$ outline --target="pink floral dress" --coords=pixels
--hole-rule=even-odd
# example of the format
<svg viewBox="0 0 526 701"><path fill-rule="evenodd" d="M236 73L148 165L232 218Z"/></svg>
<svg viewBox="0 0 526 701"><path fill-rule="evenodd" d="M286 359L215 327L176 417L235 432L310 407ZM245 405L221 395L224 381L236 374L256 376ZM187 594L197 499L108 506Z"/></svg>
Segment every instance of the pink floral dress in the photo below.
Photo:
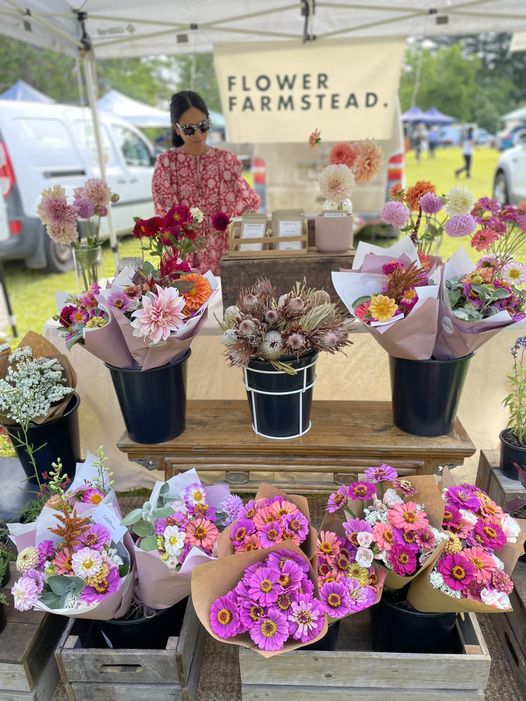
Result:
<svg viewBox="0 0 526 701"><path fill-rule="evenodd" d="M240 160L231 152L216 148L210 148L203 156L192 156L179 149L170 149L159 156L155 166L152 183L152 191L156 216L163 216L174 204L184 204L190 207L199 207L205 215L204 232L206 245L189 259L190 264L202 272L210 269L215 275L219 274L219 261L227 248L227 232L213 232L210 227L210 216L221 210L232 216L237 216L247 211L256 211L259 205L259 198L242 177L242 166Z"/></svg>

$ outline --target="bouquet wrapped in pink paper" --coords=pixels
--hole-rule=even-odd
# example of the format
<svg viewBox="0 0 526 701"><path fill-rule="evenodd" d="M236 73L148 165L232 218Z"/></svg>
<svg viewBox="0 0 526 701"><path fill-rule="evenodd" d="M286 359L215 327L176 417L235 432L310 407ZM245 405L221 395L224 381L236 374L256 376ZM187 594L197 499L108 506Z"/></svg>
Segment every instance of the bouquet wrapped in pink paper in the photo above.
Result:
<svg viewBox="0 0 526 701"><path fill-rule="evenodd" d="M385 586L392 589L401 589L421 572L432 566L448 539L440 530L443 513L443 504L433 476L419 476L399 480L396 470L388 464L369 468L365 472L365 479L340 488L330 496L327 506L328 513L334 513L343 508L344 520L342 526L345 533L345 547L349 551L351 562L362 568L371 568L374 563L386 572Z"/></svg>
<svg viewBox="0 0 526 701"><path fill-rule="evenodd" d="M318 595L316 577L307 557L294 543L288 541L276 545L269 549L237 553L193 569L191 587L193 604L198 617L210 635L219 641L251 648L263 656L268 657L297 649L322 638L327 633L327 621L324 608Z"/></svg>
<svg viewBox="0 0 526 701"><path fill-rule="evenodd" d="M121 521L139 536L135 546L135 560L140 597L146 606L156 609L168 608L190 594L190 580L192 569L197 565L215 559L218 538L220 531L231 521L242 502L240 498L230 494L228 486L220 484L206 487L202 485L196 471L193 469L175 476L166 482L157 482L148 501L140 508L133 510Z"/></svg>
<svg viewBox="0 0 526 701"><path fill-rule="evenodd" d="M449 486L443 490L444 508L443 528L449 539L433 568L428 569L412 582L408 594L408 601L416 610L428 612L450 612L471 611L479 613L494 613L511 610L509 595L513 589L513 583L510 576L518 558L522 554L526 533L526 521L517 520L505 513L483 490L473 485L465 483L456 486ZM446 472L446 483L449 476Z"/></svg>
<svg viewBox="0 0 526 701"><path fill-rule="evenodd" d="M359 242L351 271L332 272L332 279L335 289L353 316L360 320L383 348L391 355L395 357L421 360L430 358L436 338L440 268L433 264L429 270L422 263L415 245L408 237L387 249Z"/></svg>
<svg viewBox="0 0 526 701"><path fill-rule="evenodd" d="M309 559L313 559L316 548L316 531L311 527L307 498L296 495L288 495L278 488L263 482L259 487L255 497L239 508L236 519L221 533L218 542L218 558L230 554L265 549L280 543L291 542L300 547Z"/></svg>
<svg viewBox="0 0 526 701"><path fill-rule="evenodd" d="M119 516L121 512L116 493L113 489L113 476L111 470L106 466L107 458L101 445L94 455L88 452L85 461L77 464L74 478L64 494L64 498L77 514L82 516L87 515L100 504L105 504L111 507Z"/></svg>
<svg viewBox="0 0 526 701"><path fill-rule="evenodd" d="M129 547L131 543L126 529L119 524L119 516L107 504L99 504L89 515L79 516L62 495L52 501L55 507L45 506L37 520L30 524L9 524L10 535L18 550L16 566L21 575L12 587L15 608L21 611L34 609L71 617L99 620L118 618L128 610L133 595L134 577Z"/></svg>

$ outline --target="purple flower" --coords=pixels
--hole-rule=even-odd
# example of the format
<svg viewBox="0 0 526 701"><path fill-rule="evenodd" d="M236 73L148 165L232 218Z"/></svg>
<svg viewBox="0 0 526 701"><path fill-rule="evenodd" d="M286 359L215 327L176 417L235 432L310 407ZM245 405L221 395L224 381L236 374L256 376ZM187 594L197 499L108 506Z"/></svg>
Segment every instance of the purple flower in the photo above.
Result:
<svg viewBox="0 0 526 701"><path fill-rule="evenodd" d="M247 582L250 598L261 605L268 606L272 604L277 600L278 596L282 589L279 583L279 573L268 567L261 567L251 575Z"/></svg>
<svg viewBox="0 0 526 701"><path fill-rule="evenodd" d="M245 505L241 507L239 511L238 518L240 520L253 518L256 512L255 507L255 499L250 499L252 500L247 501Z"/></svg>
<svg viewBox="0 0 526 701"><path fill-rule="evenodd" d="M92 217L95 213L95 207L92 201L91 201L85 197L80 196L74 198L73 205L79 209L78 215L80 219L88 219Z"/></svg>
<svg viewBox="0 0 526 701"><path fill-rule="evenodd" d="M87 586L82 591L80 597L81 601L86 604L89 605L98 603L114 592L118 590L120 581L120 579L117 567L112 567L109 572L107 578L103 580L97 585L97 589Z"/></svg>
<svg viewBox="0 0 526 701"><path fill-rule="evenodd" d="M238 549L242 547L246 538L255 532L255 527L254 522L248 519L242 518L235 522L230 534L231 540L235 549Z"/></svg>
<svg viewBox="0 0 526 701"><path fill-rule="evenodd" d="M285 615L274 609L270 609L264 617L252 625L249 634L254 643L261 649L268 651L275 651L281 649L289 636L289 629L287 619Z"/></svg>
<svg viewBox="0 0 526 701"><path fill-rule="evenodd" d="M369 482L378 483L384 481L391 481L397 478L398 475L396 469L386 464L381 464L383 465L371 467L366 469L364 474L366 478Z"/></svg>
<svg viewBox="0 0 526 701"><path fill-rule="evenodd" d="M347 539L354 548L361 547L357 539L359 533L364 532L372 533L373 531L372 527L366 520L362 520L358 518L350 519L343 523L343 527L346 533Z"/></svg>
<svg viewBox="0 0 526 701"><path fill-rule="evenodd" d="M359 500L366 501L371 499L376 496L376 489L375 484L363 481L357 481L350 484L348 488L348 495L351 500Z"/></svg>
<svg viewBox="0 0 526 701"><path fill-rule="evenodd" d="M284 530L292 534L297 543L303 542L307 536L309 531L309 523L307 518L299 510L295 513L286 515L282 520L282 525Z"/></svg>
<svg viewBox="0 0 526 701"><path fill-rule="evenodd" d="M27 611L31 609L38 600L38 586L34 579L24 575L12 586L11 591L14 601L15 608L20 611Z"/></svg>
<svg viewBox="0 0 526 701"><path fill-rule="evenodd" d="M226 526L231 523L237 519L240 511L243 506L243 502L241 498L237 495L233 494L229 494L221 503L218 509L223 512L226 516L225 521Z"/></svg>
<svg viewBox="0 0 526 701"><path fill-rule="evenodd" d="M375 604L377 596L377 594L374 588L370 586L360 586L357 580L351 578L348 582L350 606L352 612L355 613L363 610Z"/></svg>
<svg viewBox="0 0 526 701"><path fill-rule="evenodd" d="M37 547L38 554L39 560L38 567L42 568L46 560L52 559L55 554L54 545L53 541L48 539L41 541Z"/></svg>
<svg viewBox="0 0 526 701"><path fill-rule="evenodd" d="M323 606L319 601L308 596L301 595L297 601L291 603L288 618L290 635L296 640L300 640L303 643L308 642L317 636L321 631L323 627L325 619Z"/></svg>
<svg viewBox="0 0 526 701"><path fill-rule="evenodd" d="M265 524L258 532L262 547L265 548L271 547L277 543L283 540L283 530L278 521L274 521Z"/></svg>
<svg viewBox="0 0 526 701"><path fill-rule="evenodd" d="M404 545L394 544L388 554L389 562L391 567L395 573L401 576L407 576L415 573L417 566L416 553Z"/></svg>
<svg viewBox="0 0 526 701"><path fill-rule="evenodd" d="M37 587L37 592L39 595L42 591L44 586L44 581L43 576L38 570L34 569L30 569L24 573L24 577L28 577L36 583Z"/></svg>
<svg viewBox="0 0 526 701"><path fill-rule="evenodd" d="M348 586L340 582L331 582L323 585L320 591L320 597L324 611L330 616L334 618L340 618L349 614L351 609Z"/></svg>
<svg viewBox="0 0 526 701"><path fill-rule="evenodd" d="M111 293L108 298L108 305L111 307L116 308L125 313L130 304L131 300L124 292L118 290Z"/></svg>
<svg viewBox="0 0 526 701"><path fill-rule="evenodd" d="M389 201L383 206L381 213L381 218L384 222L393 226L398 229L403 228L406 224L410 215L409 209L401 202L397 201Z"/></svg>
<svg viewBox="0 0 526 701"><path fill-rule="evenodd" d="M443 207L443 199L432 192L428 192L420 198L419 204L425 214L435 214L439 212Z"/></svg>
<svg viewBox="0 0 526 701"><path fill-rule="evenodd" d="M221 638L227 639L236 635L239 627L239 614L234 594L230 593L225 596L219 597L212 605L210 611L210 625L213 632Z"/></svg>
<svg viewBox="0 0 526 701"><path fill-rule="evenodd" d="M469 545L477 545L489 551L499 550L504 547L507 541L507 537L499 525L495 521L489 522L479 521L475 526L473 530L468 537L467 541Z"/></svg>
<svg viewBox="0 0 526 701"><path fill-rule="evenodd" d="M98 551L101 551L105 545L110 545L111 541L111 536L109 531L104 527L96 523L92 523L89 527L81 536L81 543L85 546L92 548Z"/></svg>
<svg viewBox="0 0 526 701"><path fill-rule="evenodd" d="M290 560L287 560L281 569L277 571L278 577L278 581L283 590L288 591L296 591L300 586L303 579L303 573L301 569L297 564Z"/></svg>
<svg viewBox="0 0 526 701"><path fill-rule="evenodd" d="M472 215L468 214L460 215L453 216L446 221L444 225L444 229L449 236L454 237L460 237L472 234L476 227L476 221Z"/></svg>
<svg viewBox="0 0 526 701"><path fill-rule="evenodd" d="M239 613L240 619L240 624L245 632L249 630L253 625L265 617L268 612L268 608L254 602L249 599L242 599L240 605Z"/></svg>
<svg viewBox="0 0 526 701"><path fill-rule="evenodd" d="M475 488L473 485L465 484L447 488L445 495L445 500L450 503L460 508L472 511L477 511L480 507L480 501L474 492Z"/></svg>
<svg viewBox="0 0 526 701"><path fill-rule="evenodd" d="M288 561L293 561L301 569L303 573L307 573L310 569L308 561L305 558L298 554L288 550L276 550L269 554L266 562L266 566L281 572Z"/></svg>
<svg viewBox="0 0 526 701"><path fill-rule="evenodd" d="M338 510L342 507L345 506L348 500L348 488L343 485L334 493L330 494L327 504L326 509L328 512L332 513Z"/></svg>

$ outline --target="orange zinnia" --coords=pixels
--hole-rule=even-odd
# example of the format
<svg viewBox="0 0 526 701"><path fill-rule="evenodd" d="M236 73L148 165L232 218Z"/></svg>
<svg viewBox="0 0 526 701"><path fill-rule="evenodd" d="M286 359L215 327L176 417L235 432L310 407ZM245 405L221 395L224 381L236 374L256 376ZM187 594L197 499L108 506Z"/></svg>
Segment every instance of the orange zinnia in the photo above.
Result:
<svg viewBox="0 0 526 701"><path fill-rule="evenodd" d="M182 294L186 302L186 308L193 311L199 309L202 305L210 296L212 291L211 286L206 277L197 273L191 273L180 278L186 282L192 282L193 284L192 288Z"/></svg>
<svg viewBox="0 0 526 701"><path fill-rule="evenodd" d="M436 188L430 181L417 181L414 185L406 190L406 203L413 212L418 210L421 197L429 192L435 193Z"/></svg>

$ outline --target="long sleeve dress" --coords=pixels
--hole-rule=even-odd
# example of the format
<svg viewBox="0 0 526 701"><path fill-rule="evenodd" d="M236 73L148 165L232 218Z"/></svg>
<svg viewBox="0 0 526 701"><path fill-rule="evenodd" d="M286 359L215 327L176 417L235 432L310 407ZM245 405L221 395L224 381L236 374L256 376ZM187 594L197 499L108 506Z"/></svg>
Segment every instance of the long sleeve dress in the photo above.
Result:
<svg viewBox="0 0 526 701"><path fill-rule="evenodd" d="M159 155L155 166L152 183L152 191L156 216L164 216L169 209L176 204L184 204L190 207L199 207L205 215L203 234L206 240L204 247L188 259L191 265L203 272L210 269L215 274L219 274L219 261L227 248L227 232L213 232L210 225L210 217L220 210L232 216L238 216L247 211L258 210L259 198L242 177L242 166L240 160L231 152L216 148L210 148L203 156L193 156L178 149L171 149Z"/></svg>

